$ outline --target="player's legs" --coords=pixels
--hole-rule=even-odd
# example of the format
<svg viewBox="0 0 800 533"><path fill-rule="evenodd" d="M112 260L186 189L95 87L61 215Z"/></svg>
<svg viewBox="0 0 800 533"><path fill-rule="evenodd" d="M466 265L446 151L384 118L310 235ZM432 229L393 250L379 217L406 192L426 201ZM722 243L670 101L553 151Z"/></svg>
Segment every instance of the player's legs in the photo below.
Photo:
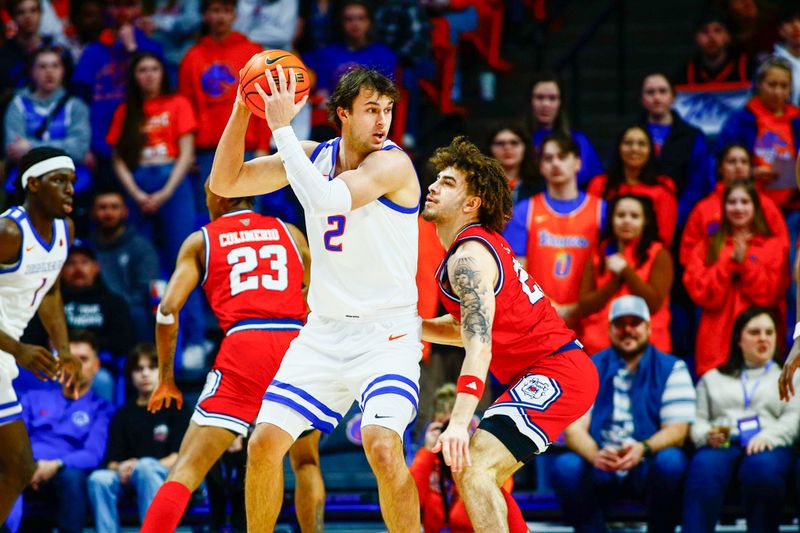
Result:
<svg viewBox="0 0 800 533"><path fill-rule="evenodd" d="M289 451L291 464L295 477L295 506L297 519L303 533L322 531L324 524L325 489L320 467L319 449L320 431L313 431L305 435L302 435L292 446Z"/></svg>
<svg viewBox="0 0 800 533"><path fill-rule="evenodd" d="M369 334L364 343L369 349L349 364L346 373L348 381L357 385L356 391L363 414L361 424L362 443L368 460L377 480L382 515L389 531L402 531L417 532L420 528L420 512L418 491L405 461L403 450L403 436L416 417L419 399L419 361L421 357L420 319L416 316L377 322L361 328Z"/></svg>
<svg viewBox="0 0 800 533"><path fill-rule="evenodd" d="M406 531L416 533L420 530L420 512L418 491L404 459L402 440L394 430L376 425L362 427L362 441L366 456L377 480L381 513L389 531L393 532Z"/></svg>
<svg viewBox="0 0 800 533"><path fill-rule="evenodd" d="M33 459L29 437L25 425L21 419L17 419L0 426L0 524L4 523L14 504L20 494L29 483L36 469L36 464Z"/></svg>
<svg viewBox="0 0 800 533"><path fill-rule="evenodd" d="M471 522L476 532L495 532L508 531L508 507L500 486L522 465L497 437L486 431L477 429L470 441L470 451L471 465L460 472L454 472L453 474L459 493L465 504Z"/></svg>
<svg viewBox="0 0 800 533"><path fill-rule="evenodd" d="M141 531L145 533L162 533L166 531L174 531L182 517L192 492L196 490L212 466L230 445L237 436L231 430L210 426L201 426L192 420L183 438L176 462L148 509Z"/></svg>
<svg viewBox="0 0 800 533"><path fill-rule="evenodd" d="M294 441L294 436L277 426L270 423L257 424L248 444L247 473L245 483L245 492L247 523L247 531L252 533L273 531L279 514L283 498L284 477L283 472L283 460Z"/></svg>

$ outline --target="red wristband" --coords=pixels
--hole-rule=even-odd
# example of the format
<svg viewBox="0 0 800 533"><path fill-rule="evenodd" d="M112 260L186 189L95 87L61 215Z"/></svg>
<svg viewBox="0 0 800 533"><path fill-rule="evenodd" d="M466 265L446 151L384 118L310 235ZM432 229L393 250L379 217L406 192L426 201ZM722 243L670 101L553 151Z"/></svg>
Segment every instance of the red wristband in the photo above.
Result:
<svg viewBox="0 0 800 533"><path fill-rule="evenodd" d="M460 375L457 381L457 393L464 393L473 395L480 399L483 394L485 386L484 382L478 377L471 375Z"/></svg>

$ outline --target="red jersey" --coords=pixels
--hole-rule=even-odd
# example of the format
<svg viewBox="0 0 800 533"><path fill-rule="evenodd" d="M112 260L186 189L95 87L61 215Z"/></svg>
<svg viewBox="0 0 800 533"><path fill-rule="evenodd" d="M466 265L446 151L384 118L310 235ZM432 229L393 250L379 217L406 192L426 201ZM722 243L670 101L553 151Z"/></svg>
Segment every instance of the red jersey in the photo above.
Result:
<svg viewBox="0 0 800 533"><path fill-rule="evenodd" d="M502 236L477 224L471 224L459 233L447 253L437 272L441 300L447 312L460 321L460 299L451 290L447 269L447 260L461 244L467 241L479 241L492 253L498 265L499 277L495 290L496 308L492 332L492 358L489 369L501 383L508 384L513 382L542 359L564 347L576 339L575 333L566 326L540 288L514 257L510 247Z"/></svg>
<svg viewBox="0 0 800 533"><path fill-rule="evenodd" d="M218 319L221 327L227 334L243 329L278 329L282 323L295 328L303 322L307 313L305 301L302 291L304 267L299 251L284 223L276 218L264 216L249 210L239 210L224 215L201 228L205 242L205 273L202 286L211 307Z"/></svg>

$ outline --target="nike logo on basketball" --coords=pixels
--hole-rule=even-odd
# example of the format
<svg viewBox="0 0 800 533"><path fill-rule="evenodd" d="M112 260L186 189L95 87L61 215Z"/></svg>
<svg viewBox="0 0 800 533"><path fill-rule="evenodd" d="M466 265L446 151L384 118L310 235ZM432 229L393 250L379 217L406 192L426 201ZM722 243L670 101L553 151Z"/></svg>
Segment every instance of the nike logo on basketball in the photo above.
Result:
<svg viewBox="0 0 800 533"><path fill-rule="evenodd" d="M265 61L266 65L271 65L282 59L290 56L290 54L286 54L272 59L268 58Z"/></svg>
<svg viewBox="0 0 800 533"><path fill-rule="evenodd" d="M389 342L390 341L396 340L405 336L407 336L407 334L402 334L400 335L390 335L388 338Z"/></svg>
<svg viewBox="0 0 800 533"><path fill-rule="evenodd" d="M380 415L376 414L375 417L377 419L394 418L394 416L390 415Z"/></svg>

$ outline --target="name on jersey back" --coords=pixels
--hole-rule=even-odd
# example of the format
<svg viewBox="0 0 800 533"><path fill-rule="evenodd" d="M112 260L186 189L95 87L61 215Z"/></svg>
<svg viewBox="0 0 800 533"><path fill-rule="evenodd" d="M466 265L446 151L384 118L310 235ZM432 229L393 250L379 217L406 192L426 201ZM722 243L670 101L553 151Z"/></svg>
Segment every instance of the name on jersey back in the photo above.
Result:
<svg viewBox="0 0 800 533"><path fill-rule="evenodd" d="M265 241L276 241L280 240L280 235L277 229L263 229L241 230L235 232L219 233L219 242L221 247L225 247L248 242Z"/></svg>
<svg viewBox="0 0 800 533"><path fill-rule="evenodd" d="M23 274L36 274L55 271L59 271L64 263L64 260L58 260L56 261L50 261L35 263L27 264Z"/></svg>

